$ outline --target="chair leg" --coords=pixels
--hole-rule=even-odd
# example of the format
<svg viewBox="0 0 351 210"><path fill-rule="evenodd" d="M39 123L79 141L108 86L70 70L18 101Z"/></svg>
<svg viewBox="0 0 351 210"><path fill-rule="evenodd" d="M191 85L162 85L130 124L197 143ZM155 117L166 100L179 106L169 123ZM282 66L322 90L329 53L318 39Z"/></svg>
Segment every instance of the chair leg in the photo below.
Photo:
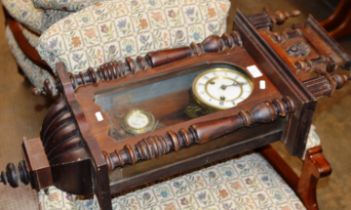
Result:
<svg viewBox="0 0 351 210"><path fill-rule="evenodd" d="M303 164L302 171L297 187L297 192L300 197L305 205L307 209L318 209L318 206L316 196L316 190L317 184L319 179L327 176L331 174L332 169L329 163L324 156L322 152L322 149L319 145L318 147L314 147L308 150L307 150Z"/></svg>
<svg viewBox="0 0 351 210"><path fill-rule="evenodd" d="M258 150L270 163L280 175L286 182L295 192L299 197L305 206L309 210L317 210L318 206L316 196L316 189L318 181L321 178L327 176L331 173L331 169L330 165L323 155L322 150L320 146L314 147L308 150L307 150L305 158L303 162L302 172L300 177L296 175L296 174L293 170L274 149L270 146L266 146Z"/></svg>

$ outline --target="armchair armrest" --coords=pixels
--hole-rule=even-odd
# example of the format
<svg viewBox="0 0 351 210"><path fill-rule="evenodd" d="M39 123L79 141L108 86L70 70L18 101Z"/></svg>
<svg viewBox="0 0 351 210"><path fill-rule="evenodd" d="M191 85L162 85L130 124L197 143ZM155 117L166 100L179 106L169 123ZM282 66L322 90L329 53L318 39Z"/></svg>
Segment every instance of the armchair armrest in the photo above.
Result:
<svg viewBox="0 0 351 210"><path fill-rule="evenodd" d="M297 186L297 193L305 205L309 209L318 209L318 206L316 198L316 190L317 184L319 179L330 175L332 171L331 167L329 163L323 155L321 146L317 146L309 149L306 152L303 164L302 173L298 181Z"/></svg>
<svg viewBox="0 0 351 210"><path fill-rule="evenodd" d="M317 141L310 142L310 148L306 146L306 151L305 155L303 159L303 164L300 176L297 175L293 170L273 148L272 146L267 146L260 149L259 151L281 176L287 183L295 192L301 200L307 209L312 210L318 209L318 206L316 196L316 189L319 179L330 175L332 170L330 165L322 153L322 149L320 145L314 146L311 147L312 143L316 143ZM320 140L318 136L315 132L314 128L311 128L310 136L316 137L314 140Z"/></svg>

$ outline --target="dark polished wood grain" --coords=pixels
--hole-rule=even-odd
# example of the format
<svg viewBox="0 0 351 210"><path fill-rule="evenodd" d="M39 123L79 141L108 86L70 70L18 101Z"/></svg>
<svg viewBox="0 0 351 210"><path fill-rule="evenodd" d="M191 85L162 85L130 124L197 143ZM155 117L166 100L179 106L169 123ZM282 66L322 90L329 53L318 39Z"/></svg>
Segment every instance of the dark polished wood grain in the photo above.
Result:
<svg viewBox="0 0 351 210"><path fill-rule="evenodd" d="M118 61L114 61L104 64L95 70L90 68L84 73L75 74L70 75L73 87L76 89L82 86L100 82L101 81L106 81L119 79L126 76L131 73L134 74L139 71L143 71L183 59L197 55L197 56L205 53L218 52L223 52L224 50L242 46L242 42L238 33L234 31L230 34L225 34L221 37L214 35L207 38L201 43L198 44L194 43L188 47L184 47L175 49L168 49L160 51L148 53L145 57L137 57L136 59L126 58L124 62Z"/></svg>
<svg viewBox="0 0 351 210"><path fill-rule="evenodd" d="M5 183L9 180L14 187L20 182L31 182L34 188L38 189L52 184L65 191L86 196L97 195L101 209L111 209L111 195L116 195L160 180L196 169L205 165L212 164L245 152L265 146L275 141L283 141L291 154L303 157L310 126L317 101L321 96L329 96L337 89L341 88L351 79L350 73L346 71L350 66L350 58L325 32L312 17L300 26L288 27L281 32L274 31L274 25L281 24L296 13L277 13L273 15L267 12L247 17L239 11L235 18L237 31L221 36L210 36L201 43L179 48L151 52L144 57L127 58L123 61L115 61L77 75L70 74L62 63L57 64L58 81L57 86L63 93L55 102L44 121L40 140L25 140L26 165L22 163L18 168L11 164L1 176L1 181ZM249 98L243 102L227 110L209 110L195 117L188 116L184 110L194 103L192 88L192 80L202 72L218 66L237 69L251 81L253 90ZM153 114L158 122L156 129L137 135L132 135L124 130L121 124L124 114L133 109L142 109ZM313 170L316 157L320 164L326 165L324 160L317 153L310 153L301 180L307 180L313 175L319 177ZM303 195L301 186L297 191L308 208L314 203L313 197L308 198L314 189L316 182L306 183L300 185L309 186L308 195ZM287 183L298 183L299 179L286 170ZM18 180L18 174L25 174L22 180ZM43 144L36 147L36 151L30 149L39 143ZM281 167L286 168L281 162L276 164ZM325 175L329 168L325 166ZM43 154L35 159L36 154Z"/></svg>
<svg viewBox="0 0 351 210"><path fill-rule="evenodd" d="M152 160L172 152L176 152L182 149L190 146L194 144L204 144L209 141L217 139L222 136L229 134L243 127L249 127L257 123L267 123L275 121L279 117L285 117L294 111L294 102L288 98L284 98L283 100L275 100L257 105L249 112L245 111L241 111L236 115L219 119L194 124L187 128L179 130L178 132L170 131L169 130L165 136L149 136L136 143L134 146L127 144L122 150L113 152L109 154L105 155L110 170L130 164L135 164L142 160Z"/></svg>
<svg viewBox="0 0 351 210"><path fill-rule="evenodd" d="M351 9L351 1L349 0L340 0L337 6L334 11L329 17L319 23L328 31L330 36L334 38L341 38L349 36L351 33L351 17L350 13Z"/></svg>

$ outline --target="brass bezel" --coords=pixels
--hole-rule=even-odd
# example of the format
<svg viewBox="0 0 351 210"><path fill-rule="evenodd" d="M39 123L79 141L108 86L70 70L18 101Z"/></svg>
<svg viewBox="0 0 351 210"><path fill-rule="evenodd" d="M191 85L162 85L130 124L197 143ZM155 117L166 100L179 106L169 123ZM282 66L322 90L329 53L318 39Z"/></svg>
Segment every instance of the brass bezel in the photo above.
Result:
<svg viewBox="0 0 351 210"><path fill-rule="evenodd" d="M123 118L121 124L121 126L127 133L135 135L142 134L149 132L155 129L156 128L158 123L153 114L140 109L133 109L129 111L128 111L126 115ZM134 114L137 112L141 113L147 117L149 121L147 125L144 127L139 129L132 127L128 124L128 118Z"/></svg>
<svg viewBox="0 0 351 210"><path fill-rule="evenodd" d="M247 80L249 85L250 85L252 91L248 97L251 96L252 93L254 89L253 78L247 74L243 72L242 68L240 67L235 66L231 66L227 68L225 67L215 67L207 70L197 75L193 81L192 86L192 91L195 101L201 106L211 111L216 111L229 109L231 108L225 108L218 106L213 106L213 105L206 102L207 101L202 100L201 96L197 93L196 89L196 85L200 78L201 78L205 75L211 72L224 72L222 71L229 72L234 72L241 75L241 76Z"/></svg>

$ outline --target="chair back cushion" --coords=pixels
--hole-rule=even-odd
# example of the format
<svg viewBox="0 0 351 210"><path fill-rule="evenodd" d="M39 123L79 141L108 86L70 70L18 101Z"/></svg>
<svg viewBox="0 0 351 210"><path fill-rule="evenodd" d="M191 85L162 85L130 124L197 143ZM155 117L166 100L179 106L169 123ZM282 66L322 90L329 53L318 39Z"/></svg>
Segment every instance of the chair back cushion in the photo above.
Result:
<svg viewBox="0 0 351 210"><path fill-rule="evenodd" d="M72 13L66 11L50 10L45 10L39 9L34 7L32 0L2 0L2 3L9 15L22 24L31 30L39 34L40 34L48 28L53 24L64 17Z"/></svg>
<svg viewBox="0 0 351 210"><path fill-rule="evenodd" d="M148 52L166 48L170 48L187 45L193 42L199 42L208 36L214 34L220 35L226 31L226 22L227 16L230 6L230 0L149 0L139 1L133 0L121 1L118 0L114 1L107 1L96 3L69 16L59 21L41 35L37 49L44 60L54 69L57 62L64 62L70 72L77 73L85 70L89 67L95 68L103 64L112 60L119 60L128 56L132 57L145 54Z"/></svg>
<svg viewBox="0 0 351 210"><path fill-rule="evenodd" d="M90 5L94 3L102 1L107 1L105 0L32 0L35 6L35 7L45 9L63 10L72 11L77 11Z"/></svg>

